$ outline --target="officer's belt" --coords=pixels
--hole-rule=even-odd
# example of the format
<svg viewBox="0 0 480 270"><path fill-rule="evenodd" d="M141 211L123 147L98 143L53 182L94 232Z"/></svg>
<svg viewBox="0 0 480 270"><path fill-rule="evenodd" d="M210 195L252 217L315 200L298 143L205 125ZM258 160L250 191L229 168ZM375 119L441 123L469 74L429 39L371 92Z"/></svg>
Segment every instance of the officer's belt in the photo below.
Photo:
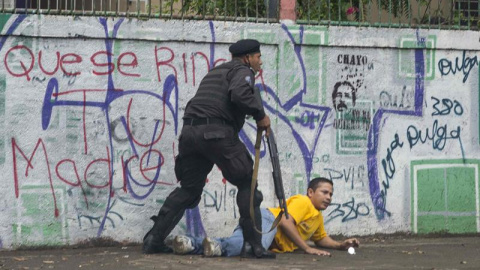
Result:
<svg viewBox="0 0 480 270"><path fill-rule="evenodd" d="M183 121L184 121L184 125L198 126L199 125L208 125L213 124L224 125L233 126L233 124L231 122L221 118L184 118Z"/></svg>

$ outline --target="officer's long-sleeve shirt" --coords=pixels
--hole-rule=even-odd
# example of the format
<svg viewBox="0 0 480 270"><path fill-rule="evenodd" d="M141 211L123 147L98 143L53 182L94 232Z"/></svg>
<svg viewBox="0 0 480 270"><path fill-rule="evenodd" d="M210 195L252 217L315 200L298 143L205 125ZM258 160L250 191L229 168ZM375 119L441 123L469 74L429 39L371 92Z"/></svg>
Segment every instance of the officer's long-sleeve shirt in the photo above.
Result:
<svg viewBox="0 0 480 270"><path fill-rule="evenodd" d="M238 59L234 59L211 70L202 81L196 94L188 103L185 113L184 118L206 118L211 117L222 118L233 123L236 126L237 130L241 129L244 123L246 115L252 115L255 120L260 120L264 118L265 114L262 102L258 93L254 90L255 79L253 71L245 64Z"/></svg>

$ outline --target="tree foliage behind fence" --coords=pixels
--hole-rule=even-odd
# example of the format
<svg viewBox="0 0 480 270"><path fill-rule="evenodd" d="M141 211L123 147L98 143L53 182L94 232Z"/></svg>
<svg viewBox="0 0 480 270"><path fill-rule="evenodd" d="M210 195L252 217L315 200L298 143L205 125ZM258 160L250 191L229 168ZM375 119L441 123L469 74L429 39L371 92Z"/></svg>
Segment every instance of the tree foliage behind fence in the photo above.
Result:
<svg viewBox="0 0 480 270"><path fill-rule="evenodd" d="M65 15L100 16L116 16L192 20L220 20L257 22L261 23L278 22L281 18L281 0L0 0L0 9L2 13L56 14ZM479 29L479 0L296 0L295 9L296 22L300 24L321 25L340 25L386 27L460 29Z"/></svg>

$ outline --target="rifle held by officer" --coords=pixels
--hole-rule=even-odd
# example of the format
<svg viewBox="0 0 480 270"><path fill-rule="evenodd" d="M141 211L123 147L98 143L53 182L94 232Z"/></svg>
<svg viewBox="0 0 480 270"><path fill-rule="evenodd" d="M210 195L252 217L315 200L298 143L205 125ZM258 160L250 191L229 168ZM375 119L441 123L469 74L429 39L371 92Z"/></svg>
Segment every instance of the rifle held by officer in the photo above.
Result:
<svg viewBox="0 0 480 270"><path fill-rule="evenodd" d="M281 172L278 152L275 137L273 131L274 130L270 130L270 134L267 138L267 142L268 146L273 169L272 173L274 184L275 192L276 196L279 201L279 206L282 212L284 212L286 218L288 219L288 214L286 200L283 186L283 182Z"/></svg>

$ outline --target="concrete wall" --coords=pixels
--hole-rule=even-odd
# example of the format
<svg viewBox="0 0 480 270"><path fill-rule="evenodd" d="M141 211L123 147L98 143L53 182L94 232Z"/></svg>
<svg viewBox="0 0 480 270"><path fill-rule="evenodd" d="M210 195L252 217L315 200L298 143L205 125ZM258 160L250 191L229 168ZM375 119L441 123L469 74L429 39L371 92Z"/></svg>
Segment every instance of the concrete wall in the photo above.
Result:
<svg viewBox="0 0 480 270"><path fill-rule="evenodd" d="M177 184L173 168L185 105L195 92L201 79L210 68L229 59L228 45L241 38L256 38L262 42L263 71L256 81L273 124L279 147L286 196L305 192L308 180L320 175L331 178L335 184L333 204L323 213L329 234L364 235L379 233L428 232L475 233L479 231L479 95L478 54L480 33L464 31L322 27L303 27L286 21L282 24L262 24L198 21L192 22L81 17L2 15L0 19L0 176L0 248L9 249L24 245L66 245L96 237L109 237L115 240L139 242L152 223L147 219L156 213L168 194ZM199 207L188 211L175 232L226 237L236 225L239 215L235 202L236 189L225 181L217 167L210 174ZM259 184L265 196L264 206L275 206L270 162L263 147ZM343 111L334 109L332 95L335 83L349 81L355 87L355 98L349 98ZM249 119L239 136L253 154L254 122Z"/></svg>

